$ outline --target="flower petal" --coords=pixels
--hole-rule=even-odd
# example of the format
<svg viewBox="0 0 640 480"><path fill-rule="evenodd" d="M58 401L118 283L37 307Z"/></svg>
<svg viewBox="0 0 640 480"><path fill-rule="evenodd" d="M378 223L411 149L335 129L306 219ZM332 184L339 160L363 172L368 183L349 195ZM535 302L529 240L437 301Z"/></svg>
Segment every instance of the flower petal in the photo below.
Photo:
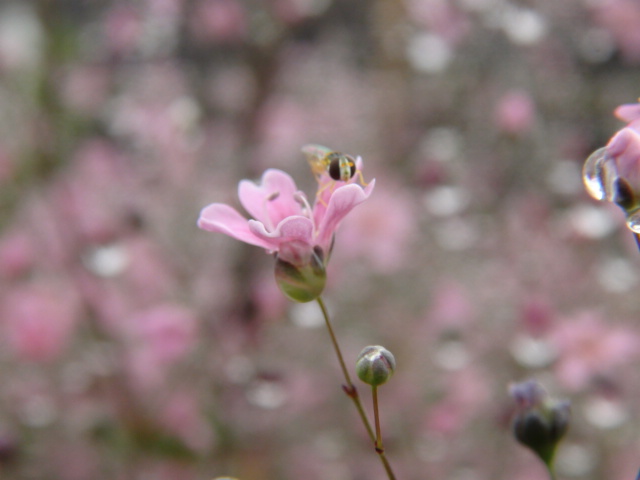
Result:
<svg viewBox="0 0 640 480"><path fill-rule="evenodd" d="M330 197L328 205L324 214L319 220L316 244L322 248L323 252L327 253L332 237L342 220L350 211L369 197L372 192L375 185L375 178L364 189L359 185L355 184L351 184L340 187L335 190Z"/></svg>
<svg viewBox="0 0 640 480"><path fill-rule="evenodd" d="M640 120L640 103L636 103L634 104L625 104L620 106L615 109L614 114L620 119L627 122L632 122L636 120Z"/></svg>
<svg viewBox="0 0 640 480"><path fill-rule="evenodd" d="M640 187L640 133L633 129L628 127L622 129L612 137L607 146L607 150L608 154L615 158L618 174L626 179L636 192Z"/></svg>
<svg viewBox="0 0 640 480"><path fill-rule="evenodd" d="M198 221L198 226L202 229L213 232L218 232L223 233L231 237L249 244L262 247L269 250L274 249L274 243L263 238L257 236L250 230L248 220L231 207L225 204L214 203L204 208L201 212Z"/></svg>
<svg viewBox="0 0 640 480"><path fill-rule="evenodd" d="M269 232L262 223L252 220L249 221L249 228L253 235L264 240L266 242L270 242L274 245L279 245L284 242L301 241L311 245L313 238L313 223L309 218L302 216L290 216L281 221L277 226L274 231Z"/></svg>
<svg viewBox="0 0 640 480"><path fill-rule="evenodd" d="M238 192L240 202L251 216L268 226L274 226L281 222L285 217L302 214L300 204L295 201L294 194L297 190L294 180L286 173L277 169L268 169L264 173L259 184L246 180L240 182Z"/></svg>

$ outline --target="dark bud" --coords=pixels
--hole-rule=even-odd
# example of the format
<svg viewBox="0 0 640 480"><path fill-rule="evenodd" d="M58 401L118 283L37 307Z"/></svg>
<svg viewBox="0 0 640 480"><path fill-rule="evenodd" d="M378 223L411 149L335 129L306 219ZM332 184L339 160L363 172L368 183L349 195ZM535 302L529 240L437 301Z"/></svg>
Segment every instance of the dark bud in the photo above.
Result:
<svg viewBox="0 0 640 480"><path fill-rule="evenodd" d="M553 460L558 444L567 432L570 419L570 405L568 401L560 401L551 399L540 385L533 381L529 381L511 386L510 390L519 407L513 421L513 429L514 435L519 442L536 453L549 469L552 469Z"/></svg>

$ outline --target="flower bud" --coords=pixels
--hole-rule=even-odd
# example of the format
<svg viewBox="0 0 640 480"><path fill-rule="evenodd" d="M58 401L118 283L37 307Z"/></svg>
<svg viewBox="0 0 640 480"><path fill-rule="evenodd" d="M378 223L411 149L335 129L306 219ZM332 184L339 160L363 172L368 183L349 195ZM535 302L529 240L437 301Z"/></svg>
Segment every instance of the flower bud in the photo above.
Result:
<svg viewBox="0 0 640 480"><path fill-rule="evenodd" d="M529 448L540 457L547 466L551 470L554 455L558 444L568 429L570 417L570 406L568 401L560 401L549 398L545 390L535 381L529 381L510 386L510 392L518 404L518 410L513 421L513 431L516 438L521 444Z"/></svg>
<svg viewBox="0 0 640 480"><path fill-rule="evenodd" d="M356 364L356 371L359 378L364 382L373 386L378 386L387 382L394 372L396 364L393 354L382 346L367 346L359 354Z"/></svg>
<svg viewBox="0 0 640 480"><path fill-rule="evenodd" d="M286 255L287 251L280 251L276 257L275 272L276 282L281 290L290 300L303 303L315 300L322 292L325 286L326 280L326 273L321 253L318 248L309 251L303 257L304 261L300 261L301 255Z"/></svg>

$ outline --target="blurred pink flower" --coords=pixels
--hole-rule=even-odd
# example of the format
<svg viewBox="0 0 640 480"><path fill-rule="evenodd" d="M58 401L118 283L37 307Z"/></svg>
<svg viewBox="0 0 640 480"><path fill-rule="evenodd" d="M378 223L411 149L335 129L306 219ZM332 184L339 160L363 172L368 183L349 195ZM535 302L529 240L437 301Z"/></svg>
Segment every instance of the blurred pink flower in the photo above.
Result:
<svg viewBox="0 0 640 480"><path fill-rule="evenodd" d="M432 297L431 304L428 314L428 324L439 331L462 330L474 319L475 314L475 310L472 299L467 290L460 283L455 281L445 280L436 286Z"/></svg>
<svg viewBox="0 0 640 480"><path fill-rule="evenodd" d="M133 316L130 320L134 347L139 351L143 351L151 355L156 363L161 366L165 366L181 359L190 351L195 342L197 334L197 320L191 311L181 306L170 304L162 304L141 312Z"/></svg>
<svg viewBox="0 0 640 480"><path fill-rule="evenodd" d="M142 14L134 7L129 5L121 4L116 6L109 11L105 19L104 28L104 34L107 45L115 54L130 54L136 49L143 32L143 25Z"/></svg>
<svg viewBox="0 0 640 480"><path fill-rule="evenodd" d="M198 399L192 392L182 391L178 391L170 394L166 401L162 414L162 422L170 431L178 437L191 449L204 452L210 450L215 439L213 433L209 427L210 423L203 416L203 411Z"/></svg>
<svg viewBox="0 0 640 480"><path fill-rule="evenodd" d="M78 320L78 303L74 295L70 294L68 288L59 289L48 286L36 286L30 285L17 287L9 292L3 299L1 315L3 338L15 355L21 359L38 362L46 362L53 361L62 354L71 340L74 328Z"/></svg>
<svg viewBox="0 0 640 480"><path fill-rule="evenodd" d="M130 345L130 354L128 358L128 370L135 388L148 389L153 389L161 386L166 379L170 367L182 359L192 350L197 338L197 319L191 311L181 306L170 304L161 304L133 315L128 322L128 334Z"/></svg>
<svg viewBox="0 0 640 480"><path fill-rule="evenodd" d="M357 216L346 224L341 232L340 255L347 259L360 259L365 258L371 267L381 273L389 273L401 269L410 252L409 243L416 232L415 227L415 202L407 195L400 192L386 190L378 193L361 207Z"/></svg>
<svg viewBox="0 0 640 480"><path fill-rule="evenodd" d="M636 103L634 104L625 104L621 105L615 109L614 114L620 119L629 123L631 127L632 127L638 130L638 121L640 121L640 103Z"/></svg>
<svg viewBox="0 0 640 480"><path fill-rule="evenodd" d="M110 79L108 69L104 67L91 65L91 66L82 65L70 68L62 80L61 91L62 98L70 108L86 115L91 114L97 114L99 110L107 99Z"/></svg>
<svg viewBox="0 0 640 480"><path fill-rule="evenodd" d="M238 240L263 248L269 252L277 252L282 260L295 265L303 264L315 247L319 247L327 261L333 236L340 223L351 210L370 196L375 184L375 179L364 188L352 183L338 186L328 185L332 180L325 175L319 185L320 197L311 208L303 192L298 190L293 179L283 171L269 168L263 175L259 185L245 179L239 183L238 194L241 204L255 219L248 220L233 208L225 204L214 203L204 208L199 217L198 226L205 230L224 233Z"/></svg>
<svg viewBox="0 0 640 480"><path fill-rule="evenodd" d="M613 37L624 58L632 62L636 62L640 61L640 30L636 27L640 22L640 4L635 0L603 0L598 2L594 2L594 9L597 22L609 31Z"/></svg>
<svg viewBox="0 0 640 480"><path fill-rule="evenodd" d="M617 132L610 140L606 147L608 156L612 157L615 162L616 171L618 175L626 180L635 192L640 192L640 133L631 127L626 127Z"/></svg>
<svg viewBox="0 0 640 480"><path fill-rule="evenodd" d="M490 395L487 378L483 371L475 367L471 366L449 375L446 380L442 400L430 408L425 418L425 428L430 432L436 432L446 435L457 435L462 431L480 410L485 407Z"/></svg>
<svg viewBox="0 0 640 480"><path fill-rule="evenodd" d="M584 312L573 318L560 322L550 335L550 339L560 353L560 357L556 366L556 373L560 381L568 388L579 390L588 386L589 382L599 375L606 375L614 369L634 360L640 347L640 336L635 332L623 327L612 326L606 322L599 316L592 312Z"/></svg>
<svg viewBox="0 0 640 480"><path fill-rule="evenodd" d="M25 273L34 265L36 258L35 246L32 238L24 232L16 231L6 235L0 239L0 277L15 278Z"/></svg>
<svg viewBox="0 0 640 480"><path fill-rule="evenodd" d="M239 2L235 0L202 0L195 5L194 13L191 18L191 27L195 37L206 41L231 42L243 40L248 31L248 25L247 14L243 5Z"/></svg>
<svg viewBox="0 0 640 480"><path fill-rule="evenodd" d="M527 92L519 91L510 91L501 97L496 106L494 115L496 124L502 131L512 134L523 134L530 130L533 125L535 118L535 106L531 97Z"/></svg>

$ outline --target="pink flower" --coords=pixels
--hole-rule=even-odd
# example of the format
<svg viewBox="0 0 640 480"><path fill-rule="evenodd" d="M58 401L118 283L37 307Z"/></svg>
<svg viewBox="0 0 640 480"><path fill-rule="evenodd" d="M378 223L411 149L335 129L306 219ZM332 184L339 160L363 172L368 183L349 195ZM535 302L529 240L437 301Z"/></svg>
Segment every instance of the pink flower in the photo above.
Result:
<svg viewBox="0 0 640 480"><path fill-rule="evenodd" d="M638 125L638 121L640 121L640 103L636 103L634 104L624 104L620 106L615 109L614 114L620 119L627 122L633 127L637 129Z"/></svg>
<svg viewBox="0 0 640 480"><path fill-rule="evenodd" d="M375 184L375 179L364 188L354 183L335 182L332 186L328 177L321 179L319 186L320 197L316 199L315 206L311 208L304 193L298 190L293 179L285 172L275 169L268 169L264 173L259 184L246 180L239 182L238 194L241 204L255 218L248 220L233 208L225 204L215 203L203 208L197 225L204 230L224 233L240 241L263 248L269 252L276 252L282 260L295 265L303 265L316 247L320 249L325 264L328 259L334 234L344 217L355 207L369 197Z"/></svg>
<svg viewBox="0 0 640 480"><path fill-rule="evenodd" d="M494 117L496 125L505 133L517 135L526 133L532 128L535 120L536 110L534 102L529 94L523 91L510 91L500 98L498 103L495 108Z"/></svg>
<svg viewBox="0 0 640 480"><path fill-rule="evenodd" d="M594 2L593 7L596 22L599 26L604 27L613 38L623 58L629 62L636 63L640 60L640 31L636 28L640 19L640 6L636 0L605 0L607 1Z"/></svg>
<svg viewBox="0 0 640 480"><path fill-rule="evenodd" d="M3 296L0 311L0 317L3 321L0 325L3 342L18 359L36 362L47 363L55 360L61 356L72 341L74 331L79 319L79 307L76 296L65 293L68 286L55 287L50 285L34 285L17 286Z"/></svg>
<svg viewBox="0 0 640 480"><path fill-rule="evenodd" d="M341 235L343 242L336 253L346 260L356 261L364 259L370 267L380 273L388 273L396 271L404 266L411 252L410 243L415 233L416 224L415 219L415 200L401 191L386 190L382 191L378 190L375 197L362 206L356 218L344 225Z"/></svg>
<svg viewBox="0 0 640 480"><path fill-rule="evenodd" d="M616 171L620 178L624 178L628 185L636 192L640 191L640 132L630 127L626 127L617 132L610 140L607 146L607 153L615 162Z"/></svg>
<svg viewBox="0 0 640 480"><path fill-rule="evenodd" d="M163 368L182 359L191 349L195 342L197 334L197 320L193 313L187 309L173 304L160 304L138 313L130 320L132 339L135 348L139 351L145 351L154 358L154 363Z"/></svg>
<svg viewBox="0 0 640 480"><path fill-rule="evenodd" d="M556 373L559 379L567 388L578 390L585 388L593 379L610 374L624 365L634 361L640 346L640 338L636 332L623 327L612 326L606 322L599 316L591 312L585 312L578 315L573 319L561 322L551 336L551 340L561 355L556 366Z"/></svg>
<svg viewBox="0 0 640 480"><path fill-rule="evenodd" d="M583 168L583 177L586 188L590 195L599 200L606 200L614 203L624 210L627 218L627 225L635 234L640 246L640 190L640 104L627 104L617 108L615 112L618 117L628 122L627 126L618 131L610 140L606 146L597 150L588 157Z"/></svg>
<svg viewBox="0 0 640 480"><path fill-rule="evenodd" d="M278 286L289 299L299 302L308 302L320 297L326 282L326 267L330 254L335 232L343 219L352 209L369 197L375 184L374 180L363 188L354 182L362 179L359 170L362 162L359 158L350 167L359 173L346 181L333 180L322 168L318 169L318 165L313 166L319 185L315 203L312 209L303 192L299 191L290 175L276 169L268 169L263 175L259 184L246 180L241 181L238 188L240 202L255 219L248 220L229 205L215 203L203 208L197 225L204 230L223 233L249 244L259 246L276 255L275 275ZM309 146L316 152L317 146Z"/></svg>

